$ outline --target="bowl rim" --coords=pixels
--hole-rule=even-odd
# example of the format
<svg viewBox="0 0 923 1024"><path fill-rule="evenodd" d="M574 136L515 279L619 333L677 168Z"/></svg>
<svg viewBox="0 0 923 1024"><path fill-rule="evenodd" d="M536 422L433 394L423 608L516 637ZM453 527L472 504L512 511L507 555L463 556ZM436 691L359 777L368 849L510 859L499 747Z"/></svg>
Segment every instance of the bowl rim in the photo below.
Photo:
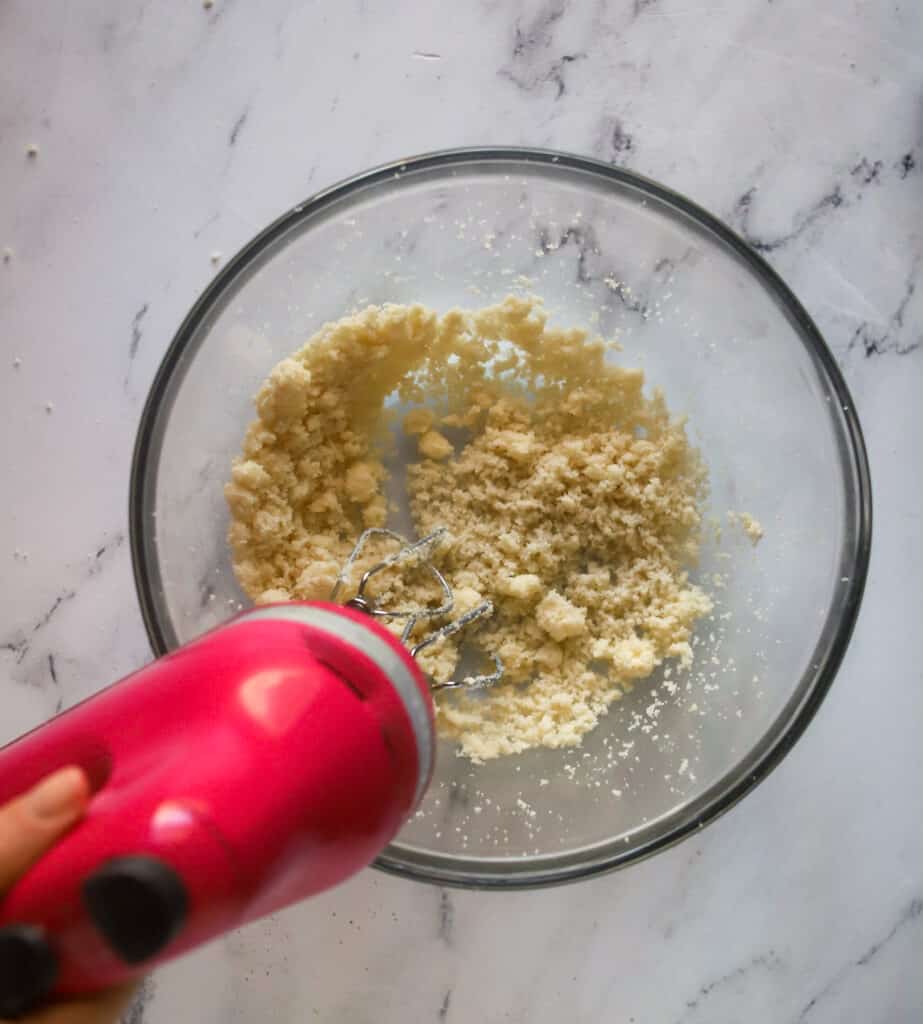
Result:
<svg viewBox="0 0 923 1024"><path fill-rule="evenodd" d="M516 147L466 147L436 151L393 161L353 175L296 204L261 231L228 262L204 290L178 328L156 372L139 420L130 472L128 512L132 570L142 617L154 655L161 656L176 646L176 639L158 614L155 594L159 572L145 554L145 496L156 493L157 465L149 462L173 377L201 323L237 275L285 233L324 208L361 189L420 172L502 163L573 170L595 176L600 182L641 192L696 223L732 251L780 306L820 368L839 406L842 454L855 490L852 499L855 525L852 557L840 614L812 680L804 675L797 689L762 737L738 764L687 805L668 814L676 822L661 832L660 821L639 831L657 832L635 844L613 838L570 852L512 859L460 858L414 850L409 860L406 848L392 842L373 863L385 872L445 886L488 889L529 889L579 880L633 864L672 846L719 818L774 770L805 731L829 691L853 633L867 579L872 540L872 491L866 446L854 404L841 371L815 323L783 279L753 247L724 222L678 192L627 169L564 151Z"/></svg>

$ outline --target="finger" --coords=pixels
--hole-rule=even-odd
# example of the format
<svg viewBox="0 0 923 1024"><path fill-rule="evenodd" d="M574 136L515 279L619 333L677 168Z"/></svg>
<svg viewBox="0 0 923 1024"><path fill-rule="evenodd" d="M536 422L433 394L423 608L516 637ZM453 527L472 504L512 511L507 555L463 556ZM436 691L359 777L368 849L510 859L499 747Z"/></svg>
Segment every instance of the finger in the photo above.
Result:
<svg viewBox="0 0 923 1024"><path fill-rule="evenodd" d="M89 795L89 784L81 768L71 766L61 769L48 776L26 793L0 808L0 894L7 890L83 814Z"/></svg>
<svg viewBox="0 0 923 1024"><path fill-rule="evenodd" d="M129 985L110 990L90 999L73 1001L49 1007L19 1022L19 1024L117 1024L135 994L136 985Z"/></svg>

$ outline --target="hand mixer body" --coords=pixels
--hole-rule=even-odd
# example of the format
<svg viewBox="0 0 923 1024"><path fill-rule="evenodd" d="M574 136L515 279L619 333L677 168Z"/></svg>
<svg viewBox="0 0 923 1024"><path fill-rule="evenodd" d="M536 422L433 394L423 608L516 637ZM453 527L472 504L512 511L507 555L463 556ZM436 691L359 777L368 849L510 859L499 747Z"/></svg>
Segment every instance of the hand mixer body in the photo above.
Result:
<svg viewBox="0 0 923 1024"><path fill-rule="evenodd" d="M0 904L0 958L13 956L22 979L17 986L0 969L0 1014L48 995L62 996L101 989L124 980L234 927L336 884L370 862L394 835L422 795L429 780L434 746L432 705L426 680L401 644L362 613L335 605L293 603L254 609L105 690L0 751L0 802L11 798L56 768L73 763L83 766L95 788L85 818L28 872Z"/></svg>

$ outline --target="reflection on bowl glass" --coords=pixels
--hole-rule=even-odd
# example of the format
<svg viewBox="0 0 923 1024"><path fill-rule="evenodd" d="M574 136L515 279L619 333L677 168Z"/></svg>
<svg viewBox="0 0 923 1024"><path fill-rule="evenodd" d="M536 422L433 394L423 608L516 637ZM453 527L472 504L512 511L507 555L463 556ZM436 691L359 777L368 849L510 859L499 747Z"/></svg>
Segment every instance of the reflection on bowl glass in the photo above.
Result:
<svg viewBox="0 0 923 1024"><path fill-rule="evenodd" d="M268 228L223 269L183 323L158 372L139 427L131 489L132 548L139 599L153 647L160 654L218 624L245 600L231 571L223 487L252 413L252 396L276 362L298 348L321 324L370 303L419 302L437 310L488 305L517 290L540 294L560 326L581 326L621 340L625 363L643 368L649 385L662 389L673 412L688 415L688 433L707 461L711 488L706 515L726 528L710 531L694 576L716 601L715 613L696 633L696 663L688 673L662 668L616 704L580 748L534 751L475 765L441 742L434 779L422 807L377 862L382 868L442 883L506 887L559 882L627 864L679 840L729 807L772 769L805 728L833 680L855 622L866 574L871 534L870 482L861 433L848 391L816 327L778 276L731 231L687 200L629 172L572 156L525 150L469 150L436 154L369 172L307 200ZM727 527L727 510L744 511L761 521L766 535L755 548L742 530Z"/></svg>

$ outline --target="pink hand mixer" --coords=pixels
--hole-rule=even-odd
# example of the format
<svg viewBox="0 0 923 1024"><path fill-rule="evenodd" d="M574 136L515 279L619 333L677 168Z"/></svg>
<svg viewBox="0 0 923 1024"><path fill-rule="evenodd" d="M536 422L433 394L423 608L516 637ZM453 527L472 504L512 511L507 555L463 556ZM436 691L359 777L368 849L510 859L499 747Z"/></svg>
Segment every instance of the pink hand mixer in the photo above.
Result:
<svg viewBox="0 0 923 1024"><path fill-rule="evenodd" d="M328 603L286 603L253 608L97 694L0 750L0 803L9 800L58 767L81 765L94 790L85 817L15 885L0 903L0 1018L21 1015L43 1003L117 985L240 925L331 887L367 865L393 837L421 799L430 779L436 745L431 690L449 687L490 685L503 669L496 656L493 673L438 683L427 678L413 659L421 650L493 611L488 601L438 628L408 649L413 629L423 620L446 620L452 610L452 590L428 558L442 529L411 545L389 530L367 530L345 564ZM438 606L404 611L383 610L369 594L368 583L380 571L409 560L430 571L442 594ZM335 602L368 540L376 536L399 542L399 549L364 572L353 597L343 605ZM404 620L400 638L375 620Z"/></svg>

